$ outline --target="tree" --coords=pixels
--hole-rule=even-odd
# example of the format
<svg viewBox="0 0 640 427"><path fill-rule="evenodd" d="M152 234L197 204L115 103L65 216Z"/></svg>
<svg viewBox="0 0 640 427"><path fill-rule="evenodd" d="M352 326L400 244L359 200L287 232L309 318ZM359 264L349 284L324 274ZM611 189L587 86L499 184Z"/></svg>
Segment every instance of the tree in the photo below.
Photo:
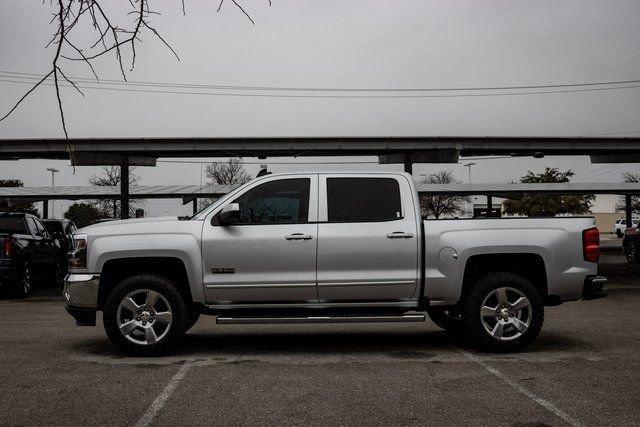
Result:
<svg viewBox="0 0 640 427"><path fill-rule="evenodd" d="M98 175L94 174L89 180L90 184L98 186L119 186L121 181L121 170L119 166L103 166L102 169L103 175ZM99 200L93 203L99 211L106 212L113 213L113 218L120 218L120 198L115 198L113 199L109 199ZM135 212L143 203L140 201L132 200L130 201L129 212L130 216L135 216ZM130 185L134 185L139 182L141 178L135 175L135 168L131 167L129 170L129 176Z"/></svg>
<svg viewBox="0 0 640 427"><path fill-rule="evenodd" d="M640 173L625 172L622 176L623 176L624 182L631 182L635 183L640 182ZM636 213L640 213L640 197L636 196L631 196L631 208L632 212ZM616 205L616 209L623 211L626 209L626 203L625 196L620 196L618 203Z"/></svg>
<svg viewBox="0 0 640 427"><path fill-rule="evenodd" d="M206 166L205 171L207 177L210 185L241 185L251 180L251 178L244 168L242 160L239 158L230 158L227 162L221 163L213 163Z"/></svg>
<svg viewBox="0 0 640 427"><path fill-rule="evenodd" d="M546 217L571 214L578 215L589 213L593 202L595 198L594 194L578 195L560 195L538 194L526 193L522 197L507 200L503 202L503 207L506 214L511 215L521 215L533 217ZM520 183L558 183L569 182L574 173L571 169L562 173L558 168L552 168L546 167L544 172L537 174L530 171L524 176L520 178Z"/></svg>
<svg viewBox="0 0 640 427"><path fill-rule="evenodd" d="M241 158L231 158L226 162L211 163L205 167L205 171L209 185L241 185L251 180L250 175L246 172ZM198 208L201 209L211 204L216 199L199 199Z"/></svg>
<svg viewBox="0 0 640 427"><path fill-rule="evenodd" d="M96 60L108 55L114 55L124 81L128 80L124 69L134 70L137 49L142 40L143 34L149 34L164 44L179 62L179 56L170 45L151 24L151 17L160 14L151 8L152 0L132 0L120 3L128 6L123 7L113 6L112 2L97 0L53 0L47 3L53 8L53 17L50 23L54 25L55 31L45 48L53 47L54 53L50 62L51 66L41 79L36 77L33 85L0 120L7 119L29 95L48 81L54 86L63 134L68 141L68 133L61 94L63 88L72 88L84 97L84 94L76 83L82 85L84 79L69 77L63 70L66 64L80 62L85 63L97 82L98 76L93 65ZM254 25L253 19L237 0L230 0ZM96 37L92 40L81 32L93 31ZM125 67L125 56L127 52L130 59L130 67ZM225 0L221 0L216 11L220 12ZM181 0L182 11L185 15L185 0ZM69 146L70 157L73 163L72 150ZM121 23L131 21L127 26ZM267 0L270 7L272 0Z"/></svg>
<svg viewBox="0 0 640 427"><path fill-rule="evenodd" d="M33 203L27 202L10 203L6 200L0 200L0 211L9 212L21 212L28 213L39 216L38 210ZM0 180L0 187L23 187L24 185L22 181L18 179L9 179L7 180Z"/></svg>
<svg viewBox="0 0 640 427"><path fill-rule="evenodd" d="M419 200L423 217L433 216L438 220L441 216L454 215L461 213L464 208L464 204L467 200L467 198L459 196L443 195L436 194L432 195L420 195ZM430 184L442 184L459 183L455 178L452 171L448 170L441 170L420 181L423 183Z"/></svg>
<svg viewBox="0 0 640 427"><path fill-rule="evenodd" d="M64 215L64 217L72 221L80 228L93 224L95 221L105 217L104 213L99 210L94 204L77 202L72 204Z"/></svg>

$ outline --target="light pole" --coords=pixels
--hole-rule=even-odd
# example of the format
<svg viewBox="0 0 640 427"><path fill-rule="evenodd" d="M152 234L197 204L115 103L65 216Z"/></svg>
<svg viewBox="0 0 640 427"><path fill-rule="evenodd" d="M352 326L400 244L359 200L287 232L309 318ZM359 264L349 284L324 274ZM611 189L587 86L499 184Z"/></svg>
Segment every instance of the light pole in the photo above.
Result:
<svg viewBox="0 0 640 427"><path fill-rule="evenodd" d="M468 168L468 183L471 184L471 167L477 164L474 162L469 162L462 165Z"/></svg>
<svg viewBox="0 0 640 427"><path fill-rule="evenodd" d="M54 168L47 168L46 170L50 172L51 172L51 187L54 188L55 186L55 173L58 173L59 171L58 169ZM54 217L55 217L54 206L54 202L52 199L51 204L51 216Z"/></svg>

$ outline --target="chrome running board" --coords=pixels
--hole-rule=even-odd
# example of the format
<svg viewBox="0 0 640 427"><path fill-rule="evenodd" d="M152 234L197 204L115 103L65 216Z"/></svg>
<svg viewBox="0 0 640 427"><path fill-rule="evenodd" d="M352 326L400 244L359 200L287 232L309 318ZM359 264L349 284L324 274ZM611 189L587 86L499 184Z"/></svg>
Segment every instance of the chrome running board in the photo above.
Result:
<svg viewBox="0 0 640 427"><path fill-rule="evenodd" d="M369 316L316 316L294 317L239 317L219 316L215 319L217 324L295 324L326 323L373 323L396 322L425 322L425 314L411 314L409 315L399 315L395 316L383 315L379 316L375 315Z"/></svg>

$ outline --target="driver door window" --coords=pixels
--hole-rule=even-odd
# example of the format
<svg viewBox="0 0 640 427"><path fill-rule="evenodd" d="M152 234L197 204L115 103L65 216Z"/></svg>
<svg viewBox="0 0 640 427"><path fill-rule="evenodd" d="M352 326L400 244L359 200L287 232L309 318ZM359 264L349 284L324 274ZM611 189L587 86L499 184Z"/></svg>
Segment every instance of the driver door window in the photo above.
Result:
<svg viewBox="0 0 640 427"><path fill-rule="evenodd" d="M233 201L239 204L240 210L240 221L234 225L300 224L308 222L310 178L301 178L299 179L289 179L267 182L250 190Z"/></svg>

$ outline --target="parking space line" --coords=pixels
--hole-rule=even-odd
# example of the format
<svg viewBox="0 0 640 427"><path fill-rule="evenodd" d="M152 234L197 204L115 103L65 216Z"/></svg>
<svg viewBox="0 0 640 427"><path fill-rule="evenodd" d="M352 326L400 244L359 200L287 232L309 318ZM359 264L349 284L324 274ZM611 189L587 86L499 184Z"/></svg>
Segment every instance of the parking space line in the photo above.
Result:
<svg viewBox="0 0 640 427"><path fill-rule="evenodd" d="M178 385L192 366L192 362L185 362L171 379L161 392L156 398L145 413L134 426L139 427L146 427L150 425L154 418L163 407Z"/></svg>
<svg viewBox="0 0 640 427"><path fill-rule="evenodd" d="M481 367L488 372L507 383L510 386L527 397L535 403L541 406L550 412L563 420L570 425L575 427L579 426L583 426L583 424L573 418L550 402L537 396L533 393L517 382L512 380L505 374L496 368L489 365L476 356L466 351L456 348L458 352Z"/></svg>

